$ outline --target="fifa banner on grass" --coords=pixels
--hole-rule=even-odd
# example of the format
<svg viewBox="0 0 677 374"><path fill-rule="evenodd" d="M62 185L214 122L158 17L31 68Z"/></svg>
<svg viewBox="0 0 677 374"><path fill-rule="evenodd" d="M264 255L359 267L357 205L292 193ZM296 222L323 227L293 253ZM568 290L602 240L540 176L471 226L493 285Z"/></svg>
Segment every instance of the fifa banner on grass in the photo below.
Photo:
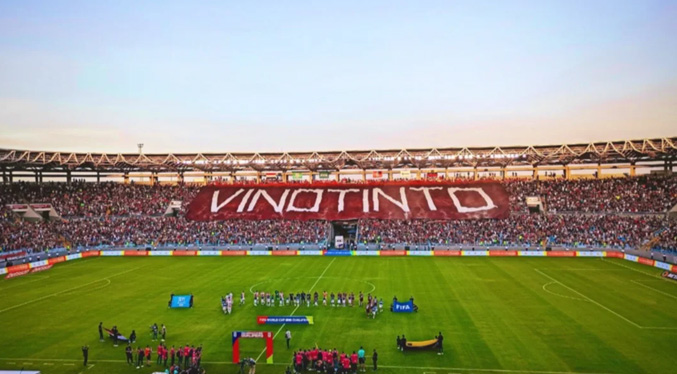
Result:
<svg viewBox="0 0 677 374"><path fill-rule="evenodd" d="M302 186L284 183L262 186L241 185L207 186L202 189L188 207L187 218L200 221L237 219L334 220L359 219L367 218L378 219L454 219L507 218L509 214L509 195L499 183L489 182L457 183L426 181L411 181L407 182L380 183L367 185L338 183Z"/></svg>
<svg viewBox="0 0 677 374"><path fill-rule="evenodd" d="M191 308L193 305L193 295L172 295L170 301L170 307L173 308Z"/></svg>
<svg viewBox="0 0 677 374"><path fill-rule="evenodd" d="M412 313L414 310L414 306L413 301L410 300L406 302L394 302L392 306L392 312L399 313Z"/></svg>
<svg viewBox="0 0 677 374"><path fill-rule="evenodd" d="M257 324L285 324L308 325L313 325L314 323L313 316L257 316Z"/></svg>

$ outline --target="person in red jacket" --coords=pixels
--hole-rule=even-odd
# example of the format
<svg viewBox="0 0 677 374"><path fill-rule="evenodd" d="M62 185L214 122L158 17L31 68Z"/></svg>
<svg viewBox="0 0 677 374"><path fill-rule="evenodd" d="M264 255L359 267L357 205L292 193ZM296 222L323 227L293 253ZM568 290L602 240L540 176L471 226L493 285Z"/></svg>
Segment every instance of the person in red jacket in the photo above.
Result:
<svg viewBox="0 0 677 374"><path fill-rule="evenodd" d="M341 359L341 367L343 370L342 372L346 374L348 374L350 370L350 360L347 356L343 355L345 356Z"/></svg>
<svg viewBox="0 0 677 374"><path fill-rule="evenodd" d="M307 350L305 351L304 370L307 370L308 368L312 368L312 354L311 350Z"/></svg>
<svg viewBox="0 0 677 374"><path fill-rule="evenodd" d="M356 352L354 350L353 352L350 356L351 369L353 373L355 373L357 372L358 360L358 356Z"/></svg>
<svg viewBox="0 0 677 374"><path fill-rule="evenodd" d="M166 346L163 346L163 361L164 367L167 367L167 364L169 352Z"/></svg>
<svg viewBox="0 0 677 374"><path fill-rule="evenodd" d="M327 357L326 361L328 365L328 366L333 367L334 365L334 356L331 351L328 351L327 353Z"/></svg>
<svg viewBox="0 0 677 374"><path fill-rule="evenodd" d="M295 358L295 369L297 373L300 373L302 371L303 361L303 356L301 352L297 352Z"/></svg>
<svg viewBox="0 0 677 374"><path fill-rule="evenodd" d="M149 366L151 365L151 360L152 350L147 344L147 346L144 351L144 353L146 360L146 365Z"/></svg>
<svg viewBox="0 0 677 374"><path fill-rule="evenodd" d="M161 363L162 365L163 352L164 348L161 343L157 347L157 357L156 364L160 365Z"/></svg>
<svg viewBox="0 0 677 374"><path fill-rule="evenodd" d="M311 350L311 360L314 368L315 364L315 363L318 359L318 348L315 348Z"/></svg>
<svg viewBox="0 0 677 374"><path fill-rule="evenodd" d="M184 348L184 356L183 354L184 360L184 368L186 368L190 365L192 358L192 351L190 346L188 345L187 344Z"/></svg>

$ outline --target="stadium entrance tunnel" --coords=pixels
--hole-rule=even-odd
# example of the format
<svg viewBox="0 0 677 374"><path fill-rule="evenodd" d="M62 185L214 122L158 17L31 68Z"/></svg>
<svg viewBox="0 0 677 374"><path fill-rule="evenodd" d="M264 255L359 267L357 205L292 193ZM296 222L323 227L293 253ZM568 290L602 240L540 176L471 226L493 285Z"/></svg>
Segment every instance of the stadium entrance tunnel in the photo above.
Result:
<svg viewBox="0 0 677 374"><path fill-rule="evenodd" d="M351 249L355 247L357 234L358 222L357 220L347 220L343 221L334 221L330 222L330 226L329 239L330 247L340 249Z"/></svg>

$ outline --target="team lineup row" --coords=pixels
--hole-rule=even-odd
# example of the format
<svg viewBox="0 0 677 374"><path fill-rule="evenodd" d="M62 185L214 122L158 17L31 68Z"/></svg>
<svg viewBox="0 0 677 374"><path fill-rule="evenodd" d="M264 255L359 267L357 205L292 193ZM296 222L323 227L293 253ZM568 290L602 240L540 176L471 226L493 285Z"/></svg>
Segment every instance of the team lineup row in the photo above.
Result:
<svg viewBox="0 0 677 374"><path fill-rule="evenodd" d="M254 306L287 306L291 305L296 306L301 306L305 304L307 306L318 306L320 303L320 293L316 291L313 293L299 292L295 293L291 292L287 294L285 299L285 293L277 290L272 293L255 291L253 303ZM356 298L355 292L338 292L338 293L323 291L321 295L322 297L321 302L323 306L331 305L332 306L348 306L353 307L358 299L358 306L362 307L365 299L365 295L361 290ZM367 295L367 304L378 303L383 310L383 298L379 299L369 293ZM244 304L244 291L241 295L241 304Z"/></svg>

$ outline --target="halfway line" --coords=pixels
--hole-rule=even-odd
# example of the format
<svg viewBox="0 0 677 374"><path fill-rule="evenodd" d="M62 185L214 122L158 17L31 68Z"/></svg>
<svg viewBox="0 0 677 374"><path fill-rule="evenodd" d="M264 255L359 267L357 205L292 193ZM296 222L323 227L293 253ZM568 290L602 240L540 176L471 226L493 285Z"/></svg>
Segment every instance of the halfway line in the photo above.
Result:
<svg viewBox="0 0 677 374"><path fill-rule="evenodd" d="M312 292L315 287L323 277L329 268L333 263L336 259L336 256L327 266L319 277L312 286L308 292ZM282 324L278 330L273 337L274 340L282 330L286 324ZM259 362L258 361L264 352L265 352L266 348L265 347L257 357L255 361ZM299 303L291 313L290 316L293 316L295 312L296 312L300 305Z"/></svg>

